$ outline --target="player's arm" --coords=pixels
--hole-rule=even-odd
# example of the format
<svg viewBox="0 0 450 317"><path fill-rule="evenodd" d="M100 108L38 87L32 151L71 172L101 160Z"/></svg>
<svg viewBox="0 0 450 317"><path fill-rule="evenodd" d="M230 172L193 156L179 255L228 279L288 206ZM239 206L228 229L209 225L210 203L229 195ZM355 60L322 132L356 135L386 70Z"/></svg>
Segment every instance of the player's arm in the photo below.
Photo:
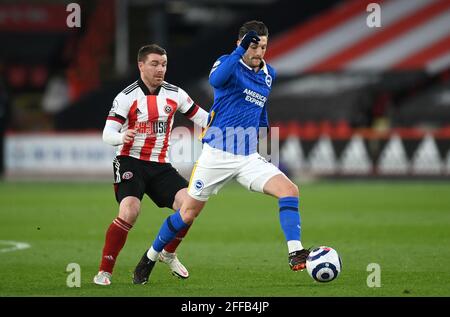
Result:
<svg viewBox="0 0 450 317"><path fill-rule="evenodd" d="M129 129L123 132L120 132L122 128L122 124L111 120L107 120L104 128L102 137L104 142L114 146L118 145L125 144L132 142L136 134L136 129Z"/></svg>
<svg viewBox="0 0 450 317"><path fill-rule="evenodd" d="M216 61L211 70L209 78L209 82L213 87L217 88L223 86L227 82L234 70L239 61L247 50L251 43L258 43L260 39L255 31L249 31L243 38L238 46L230 55L221 57Z"/></svg>
<svg viewBox="0 0 450 317"><path fill-rule="evenodd" d="M137 131L133 128L123 132L121 132L123 124L125 123L130 107L128 103L127 99L119 94L115 99L106 121L102 137L104 142L114 146L119 145L126 143L132 142Z"/></svg>
<svg viewBox="0 0 450 317"><path fill-rule="evenodd" d="M183 89L179 88L179 105L178 109L183 115L196 124L203 128L207 126L208 117L208 113L202 108L195 103Z"/></svg>
<svg viewBox="0 0 450 317"><path fill-rule="evenodd" d="M203 128L207 127L209 113L207 112L202 108L196 104L193 104L189 109L189 110L184 113L185 116L195 124Z"/></svg>

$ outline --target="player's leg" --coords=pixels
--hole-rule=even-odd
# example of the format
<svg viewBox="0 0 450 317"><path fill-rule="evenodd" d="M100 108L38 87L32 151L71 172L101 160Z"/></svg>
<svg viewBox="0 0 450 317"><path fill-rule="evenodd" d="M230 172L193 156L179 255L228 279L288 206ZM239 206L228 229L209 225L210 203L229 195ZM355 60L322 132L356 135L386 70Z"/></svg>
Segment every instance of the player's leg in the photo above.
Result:
<svg viewBox="0 0 450 317"><path fill-rule="evenodd" d="M125 244L128 233L136 221L139 214L140 206L140 200L142 199L144 188L142 181L136 172L139 168L134 161L123 157L117 160L114 165L116 180L116 184L114 184L116 199L119 203L119 216L115 218L106 231L105 241L102 253L102 257L98 273L94 278L94 283L101 285L107 285L111 284L111 278L115 263L120 252Z"/></svg>
<svg viewBox="0 0 450 317"><path fill-rule="evenodd" d="M191 226L190 225L178 232L174 239L166 245L162 251L159 255L158 260L168 265L171 270L173 275L184 279L189 277L189 272L185 266L181 262L176 254L176 250L189 230ZM182 188L184 189L179 190L175 196L175 200L173 204L173 209L174 211L178 210L181 206L182 202L186 199L187 193L187 188Z"/></svg>
<svg viewBox="0 0 450 317"><path fill-rule="evenodd" d="M119 207L119 213L118 217L128 224L132 226L134 225L139 215L141 202L139 198L132 196L128 196L121 200Z"/></svg>
<svg viewBox="0 0 450 317"><path fill-rule="evenodd" d="M157 175L150 178L148 184L146 193L157 205L157 206L162 208L164 207L171 208L175 211L179 209L182 203L187 196L187 189L188 183L178 172L178 171L169 164L149 164L152 171L148 170L149 174ZM190 228L190 225L178 232L175 238L167 244L159 255L158 259L169 266L173 275L182 278L189 278L189 273L185 266L180 261L175 251Z"/></svg>
<svg viewBox="0 0 450 317"><path fill-rule="evenodd" d="M199 158L193 169L187 191L189 193L184 198L181 207L173 215L169 216L163 224L147 255L151 260L156 259L158 255L167 244L182 230L191 225L195 218L199 215L210 195L217 193L219 189L231 179L235 169L235 165L231 162L227 161L228 164L225 168L222 161L227 158L223 156L224 152L217 150L205 145Z"/></svg>
<svg viewBox="0 0 450 317"><path fill-rule="evenodd" d="M134 271L133 284L147 284L149 276L157 260L159 259L168 264L175 275L186 279L189 275L187 270L179 261L174 253L163 252L164 248L171 243L175 240L176 236L181 236L186 233L191 223L183 222L180 215L180 209L181 201L187 197L187 195L183 197L183 192L188 184L187 182L170 164L154 166L160 170L156 177L153 177L147 185L146 194L160 207L169 207L167 208L180 207L174 214L168 217L164 222L155 240L152 245L142 256ZM168 255L169 259L163 257Z"/></svg>
<svg viewBox="0 0 450 317"><path fill-rule="evenodd" d="M189 227L200 213L207 201L201 201L191 197L192 196L187 195L184 200L182 206L172 215L167 218L160 230L148 253L147 254L150 259L156 259L158 254L162 251L167 244L174 239L174 237L178 234L183 230Z"/></svg>
<svg viewBox="0 0 450 317"><path fill-rule="evenodd" d="M196 200L188 196L183 203L182 207L165 220L158 233L149 250L143 255L134 272L133 283L136 284L145 284L148 282L149 276L160 254L168 243L174 239L177 234L191 225L196 216L198 215L205 204L205 202Z"/></svg>
<svg viewBox="0 0 450 317"><path fill-rule="evenodd" d="M176 250L183 239L186 235L190 227L190 224L189 226L179 232L173 240L168 244L164 247L163 252L165 251L168 253L175 253ZM181 189L176 193L174 201L172 208L175 212L176 211L181 208L183 201L187 199L188 196L187 191L187 187Z"/></svg>
<svg viewBox="0 0 450 317"><path fill-rule="evenodd" d="M190 225L184 229L182 229L170 243L165 246L163 250L161 255L166 256L168 252L169 253L175 253L176 250L179 245L180 244L190 228ZM183 188L177 192L174 203L173 204L173 210L176 211L180 209L184 201L191 197L188 195L187 188ZM192 206L194 210L203 208L204 207L200 207ZM186 206L185 208L191 208L187 206Z"/></svg>
<svg viewBox="0 0 450 317"><path fill-rule="evenodd" d="M309 254L309 250L303 248L301 241L301 222L299 210L299 191L297 186L287 177L283 173L272 177L263 185L263 192L278 198L279 208L279 220L287 242L289 253L289 265L293 271L303 270L306 266L306 260Z"/></svg>
<svg viewBox="0 0 450 317"><path fill-rule="evenodd" d="M279 218L282 229L286 239L289 253L289 263L292 270L300 270L304 269L309 251L304 249L301 243L301 232L299 208L299 194L298 187L291 181L276 167L272 164L268 162L258 154L249 157L247 164L243 166L238 175L237 180L242 184L251 190L271 195L278 198L279 208Z"/></svg>
<svg viewBox="0 0 450 317"><path fill-rule="evenodd" d="M208 146L205 146L192 172L188 189L188 194L183 201L180 209L166 219L160 229L151 247L143 257L135 269L133 281L136 284L143 284L147 283L150 274L160 253L167 244L182 230L191 225L195 218L199 215L210 195L217 192L225 183L231 179L235 168L230 163L230 168L223 168L220 160L214 155L216 151L212 151Z"/></svg>

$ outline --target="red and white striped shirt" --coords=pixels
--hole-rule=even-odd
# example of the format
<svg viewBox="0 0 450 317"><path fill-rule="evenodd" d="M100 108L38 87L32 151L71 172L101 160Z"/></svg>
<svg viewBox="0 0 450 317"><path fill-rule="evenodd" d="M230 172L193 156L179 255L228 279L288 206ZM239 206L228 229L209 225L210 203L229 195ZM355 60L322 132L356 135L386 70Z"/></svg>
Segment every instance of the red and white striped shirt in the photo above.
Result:
<svg viewBox="0 0 450 317"><path fill-rule="evenodd" d="M187 93L183 89L165 82L152 94L142 80L139 79L119 93L113 101L113 105L107 118L107 125L109 120L117 122L121 124L121 134L129 129L137 128L137 133L133 141L127 144L120 144L116 145L116 155L130 156L138 159L163 163L168 163L168 151L174 115L177 110L196 123L202 126L206 125L208 113L194 103Z"/></svg>

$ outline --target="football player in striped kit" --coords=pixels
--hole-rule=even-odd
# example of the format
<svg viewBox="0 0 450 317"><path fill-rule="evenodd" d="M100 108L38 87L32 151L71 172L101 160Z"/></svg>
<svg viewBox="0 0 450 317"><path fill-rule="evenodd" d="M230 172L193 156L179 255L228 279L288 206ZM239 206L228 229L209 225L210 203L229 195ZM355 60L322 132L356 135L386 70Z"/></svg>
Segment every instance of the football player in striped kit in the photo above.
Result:
<svg viewBox="0 0 450 317"><path fill-rule="evenodd" d="M201 127L206 127L208 113L193 102L184 90L164 81L167 65L167 55L165 50L158 45L152 44L141 47L138 53L138 65L140 72L140 78L120 92L114 100L103 131L103 141L116 147L116 157L113 162L115 195L119 206L119 213L107 230L99 272L94 278L94 283L100 285L109 285L116 260L126 241L127 235L139 215L141 203L144 194L148 195L158 207L166 207L177 211L187 196L187 182L168 161L169 142L175 113L178 111ZM178 233L159 255L159 260L169 265L173 274L188 279L189 273L177 258L175 251L189 227Z"/></svg>
<svg viewBox="0 0 450 317"><path fill-rule="evenodd" d="M176 234L189 226L200 213L211 194L216 194L230 179L235 179L249 190L270 195L278 199L280 224L286 239L288 251L288 262L292 271L304 270L309 251L302 246L299 207L299 191L297 186L275 166L263 158L257 151L259 128L268 129L267 102L276 73L274 69L263 60L268 45L268 30L264 23L257 21L250 21L243 24L239 31L236 49L231 54L220 57L214 64L210 73L209 81L214 90L214 102L209 115L209 122L202 139L203 145L202 153L193 169L188 189L189 198L185 199L180 209L166 219L149 250L143 255L134 272L134 283L146 283L159 255Z"/></svg>

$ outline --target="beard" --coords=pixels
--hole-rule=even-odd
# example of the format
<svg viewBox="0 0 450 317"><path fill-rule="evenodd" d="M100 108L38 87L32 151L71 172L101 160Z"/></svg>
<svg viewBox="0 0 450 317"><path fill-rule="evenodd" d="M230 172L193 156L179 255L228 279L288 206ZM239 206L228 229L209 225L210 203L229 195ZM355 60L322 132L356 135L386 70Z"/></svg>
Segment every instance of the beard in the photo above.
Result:
<svg viewBox="0 0 450 317"><path fill-rule="evenodd" d="M157 86L161 84L164 80L164 76L156 77L156 76L152 78L150 82L155 86Z"/></svg>
<svg viewBox="0 0 450 317"><path fill-rule="evenodd" d="M254 68L259 67L261 65L262 59L260 58L252 58L251 61L251 67Z"/></svg>
<svg viewBox="0 0 450 317"><path fill-rule="evenodd" d="M246 57L244 56L243 60L248 66L252 68L256 68L259 67L262 61L262 58L250 57Z"/></svg>

